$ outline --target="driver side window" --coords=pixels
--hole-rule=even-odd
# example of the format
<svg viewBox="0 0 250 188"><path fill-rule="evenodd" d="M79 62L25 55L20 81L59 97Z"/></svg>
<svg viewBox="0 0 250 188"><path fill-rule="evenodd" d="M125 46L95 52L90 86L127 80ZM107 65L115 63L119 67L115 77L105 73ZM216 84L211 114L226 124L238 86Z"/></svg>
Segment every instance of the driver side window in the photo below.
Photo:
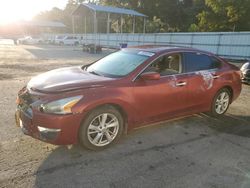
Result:
<svg viewBox="0 0 250 188"><path fill-rule="evenodd" d="M157 72L162 76L177 74L182 72L181 55L182 54L176 53L175 54L171 54L165 55L157 59L150 65L146 68L145 72Z"/></svg>

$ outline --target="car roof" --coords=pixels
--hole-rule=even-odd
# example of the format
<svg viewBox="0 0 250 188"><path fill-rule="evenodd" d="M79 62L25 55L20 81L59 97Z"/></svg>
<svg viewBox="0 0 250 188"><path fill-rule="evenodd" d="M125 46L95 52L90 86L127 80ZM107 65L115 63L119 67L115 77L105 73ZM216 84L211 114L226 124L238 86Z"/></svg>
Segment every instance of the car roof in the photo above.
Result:
<svg viewBox="0 0 250 188"><path fill-rule="evenodd" d="M143 45L139 46L134 46L126 48L124 49L140 51L145 51L155 53L167 52L180 51L188 51L199 52L208 54L212 55L212 53L206 51L200 50L194 48L181 46L162 45Z"/></svg>

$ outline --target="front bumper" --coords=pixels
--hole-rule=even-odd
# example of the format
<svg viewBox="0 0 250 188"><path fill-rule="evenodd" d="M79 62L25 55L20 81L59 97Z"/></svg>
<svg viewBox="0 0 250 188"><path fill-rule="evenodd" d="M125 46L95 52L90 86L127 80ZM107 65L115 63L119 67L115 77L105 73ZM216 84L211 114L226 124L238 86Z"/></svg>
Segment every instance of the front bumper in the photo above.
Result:
<svg viewBox="0 0 250 188"><path fill-rule="evenodd" d="M81 115L79 114L59 115L55 115L47 114L40 112L32 112L32 116L23 110L18 106L15 115L16 125L20 127L23 133L39 140L53 144L59 145L63 145L76 144L78 140L78 130L80 126L81 119Z"/></svg>

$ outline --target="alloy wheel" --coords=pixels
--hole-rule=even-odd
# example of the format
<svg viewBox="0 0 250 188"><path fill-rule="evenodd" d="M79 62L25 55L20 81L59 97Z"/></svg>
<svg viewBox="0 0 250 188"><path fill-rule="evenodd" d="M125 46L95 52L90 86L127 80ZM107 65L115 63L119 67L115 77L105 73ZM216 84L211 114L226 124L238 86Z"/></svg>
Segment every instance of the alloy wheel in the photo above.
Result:
<svg viewBox="0 0 250 188"><path fill-rule="evenodd" d="M215 109L216 113L221 114L223 114L227 109L230 101L230 97L228 93L229 92L224 91L220 93L217 98L215 104Z"/></svg>
<svg viewBox="0 0 250 188"><path fill-rule="evenodd" d="M119 129L119 123L118 119L114 114L108 113L103 113L99 115L93 118L93 119L89 125L87 130L87 134L89 142L94 145L100 147L100 146L104 146L110 144L116 137L118 133Z"/></svg>

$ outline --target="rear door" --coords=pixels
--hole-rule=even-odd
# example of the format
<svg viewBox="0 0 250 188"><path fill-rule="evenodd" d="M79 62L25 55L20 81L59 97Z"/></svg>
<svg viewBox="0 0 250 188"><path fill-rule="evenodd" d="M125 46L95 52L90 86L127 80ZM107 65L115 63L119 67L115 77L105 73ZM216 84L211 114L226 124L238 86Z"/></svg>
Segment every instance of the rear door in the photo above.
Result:
<svg viewBox="0 0 250 188"><path fill-rule="evenodd" d="M194 112L206 111L211 103L211 101L221 84L221 69L220 71L221 62L213 56L201 53L193 52L183 52L184 68L184 72L187 76L187 87L188 91L187 95L187 99L190 110Z"/></svg>

